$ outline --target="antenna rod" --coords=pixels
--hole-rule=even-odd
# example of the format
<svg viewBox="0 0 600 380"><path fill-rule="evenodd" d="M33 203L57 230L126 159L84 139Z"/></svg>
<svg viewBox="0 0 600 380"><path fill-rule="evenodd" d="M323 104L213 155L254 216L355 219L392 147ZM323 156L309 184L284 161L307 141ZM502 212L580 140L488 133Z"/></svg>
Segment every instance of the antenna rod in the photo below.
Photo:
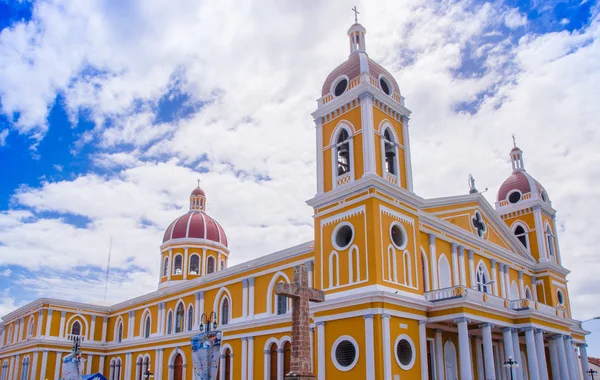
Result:
<svg viewBox="0 0 600 380"><path fill-rule="evenodd" d="M107 267L106 274L105 282L104 297L104 301L106 301L107 292L107 288L109 276L110 264L111 257L112 245L113 236L111 234L110 239L109 250Z"/></svg>

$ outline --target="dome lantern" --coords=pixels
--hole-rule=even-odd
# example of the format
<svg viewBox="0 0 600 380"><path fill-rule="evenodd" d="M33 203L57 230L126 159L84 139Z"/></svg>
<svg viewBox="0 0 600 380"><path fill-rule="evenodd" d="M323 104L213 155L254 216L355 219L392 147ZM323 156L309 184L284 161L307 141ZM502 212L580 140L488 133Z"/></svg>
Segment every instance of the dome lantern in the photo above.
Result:
<svg viewBox="0 0 600 380"><path fill-rule="evenodd" d="M190 206L189 211L205 211L206 207L206 196L204 192L200 187L200 181L198 178L198 184L197 188L193 190L190 196Z"/></svg>
<svg viewBox="0 0 600 380"><path fill-rule="evenodd" d="M523 153L521 149L516 146L516 139L513 133L513 146L514 146L510 153L511 161L512 165L513 173L519 171L525 171L523 157Z"/></svg>

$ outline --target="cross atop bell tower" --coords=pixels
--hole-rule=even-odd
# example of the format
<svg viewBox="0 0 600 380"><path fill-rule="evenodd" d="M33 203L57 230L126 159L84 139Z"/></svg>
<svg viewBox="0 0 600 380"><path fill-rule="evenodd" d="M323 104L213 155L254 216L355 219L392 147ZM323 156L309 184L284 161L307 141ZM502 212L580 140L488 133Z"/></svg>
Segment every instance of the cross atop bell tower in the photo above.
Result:
<svg viewBox="0 0 600 380"><path fill-rule="evenodd" d="M360 12L358 12L357 8L355 5L352 9L355 14L355 21L356 25L358 22L358 14L360 14Z"/></svg>

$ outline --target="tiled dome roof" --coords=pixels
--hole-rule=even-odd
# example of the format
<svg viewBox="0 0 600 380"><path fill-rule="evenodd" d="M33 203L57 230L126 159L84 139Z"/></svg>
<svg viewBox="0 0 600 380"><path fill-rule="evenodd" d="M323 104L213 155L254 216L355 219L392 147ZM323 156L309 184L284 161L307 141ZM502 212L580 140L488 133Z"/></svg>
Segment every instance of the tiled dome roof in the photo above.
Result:
<svg viewBox="0 0 600 380"><path fill-rule="evenodd" d="M526 172L524 171L515 171L504 181L499 190L497 196L497 201L505 200L507 196L511 191L515 190L519 190L523 194L531 192L540 192L544 189L538 181L537 181Z"/></svg>
<svg viewBox="0 0 600 380"><path fill-rule="evenodd" d="M169 226L165 232L163 239L163 244L169 240L182 239L204 239L213 241L221 244L227 247L227 238L223 229L218 222L208 215L203 211L194 210L189 212L174 220Z"/></svg>

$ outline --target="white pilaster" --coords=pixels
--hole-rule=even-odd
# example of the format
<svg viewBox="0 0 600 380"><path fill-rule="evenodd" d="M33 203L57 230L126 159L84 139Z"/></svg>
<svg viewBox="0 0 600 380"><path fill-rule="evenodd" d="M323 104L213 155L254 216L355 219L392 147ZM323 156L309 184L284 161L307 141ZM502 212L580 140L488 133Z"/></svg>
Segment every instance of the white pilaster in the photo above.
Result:
<svg viewBox="0 0 600 380"><path fill-rule="evenodd" d="M247 370L247 365L248 367L247 360L247 339L249 338L244 337L242 339L241 337L241 342L242 348L241 346L242 351L241 364L242 365L241 369L241 380L246 380ZM279 349L278 351L278 357L279 355Z"/></svg>
<svg viewBox="0 0 600 380"><path fill-rule="evenodd" d="M174 268L173 257L172 249L169 249L169 265L167 277L167 280L171 280L171 273L172 273Z"/></svg>
<svg viewBox="0 0 600 380"><path fill-rule="evenodd" d="M511 284L510 280L509 269L508 265L505 265L505 273L504 271L505 278L505 282L507 298L512 299L517 299L519 298L518 295L512 295L511 292Z"/></svg>
<svg viewBox="0 0 600 380"><path fill-rule="evenodd" d="M458 331L459 347L460 373L460 380L473 380L472 367L470 344L470 341L468 333L468 321L464 318L456 320Z"/></svg>
<svg viewBox="0 0 600 380"><path fill-rule="evenodd" d="M19 355L17 355L15 359L15 365L14 380L18 380L19 372L22 367L21 356Z"/></svg>
<svg viewBox="0 0 600 380"><path fill-rule="evenodd" d="M318 380L326 380L325 374L326 362L325 341L324 322L316 322L317 330L317 336L318 348L317 352L318 358Z"/></svg>
<svg viewBox="0 0 600 380"><path fill-rule="evenodd" d="M42 360L41 364L40 373L41 378L46 379L47 377L46 373L48 356L48 351L46 350L45 349L42 353Z"/></svg>
<svg viewBox="0 0 600 380"><path fill-rule="evenodd" d="M535 331L535 337L537 358L539 370L540 378L544 380L549 378L547 368L543 331L540 328Z"/></svg>
<svg viewBox="0 0 600 380"><path fill-rule="evenodd" d="M62 310L61 315L60 325L59 332L59 336L60 338L64 337L65 324L66 320L66 312Z"/></svg>
<svg viewBox="0 0 600 380"><path fill-rule="evenodd" d="M520 298L525 298L525 290L523 278L523 273L522 271L518 271L519 286L520 292Z"/></svg>
<svg viewBox="0 0 600 380"><path fill-rule="evenodd" d="M254 310L255 302L255 278L253 278L255 277L249 278L249 296L248 313L248 317L253 320L255 314Z"/></svg>
<svg viewBox="0 0 600 380"><path fill-rule="evenodd" d="M534 277L532 277L532 296L534 301L537 302L538 302L537 291L537 279Z"/></svg>
<svg viewBox="0 0 600 380"><path fill-rule="evenodd" d="M155 379L162 379L163 358L163 352L164 352L162 348L160 348L156 350L156 354L157 358L155 364ZM222 371L223 374L226 371ZM223 368L224 366L220 367Z"/></svg>
<svg viewBox="0 0 600 380"><path fill-rule="evenodd" d="M94 315L92 315L91 320L91 325L89 331L87 332L87 336L89 340L93 342L95 339L95 332L96 316Z"/></svg>
<svg viewBox="0 0 600 380"><path fill-rule="evenodd" d="M125 369L125 379L131 379L131 373L132 357L132 353L128 353L126 354Z"/></svg>
<svg viewBox="0 0 600 380"><path fill-rule="evenodd" d="M538 246L540 262L549 261L548 253L546 248L545 239L545 232L542 220L541 210L541 206L534 206L534 221Z"/></svg>
<svg viewBox="0 0 600 380"><path fill-rule="evenodd" d="M36 333L36 337L41 337L42 333L43 314L43 309L41 310L39 310L38 315L37 326ZM2 339L0 339L0 347L2 347Z"/></svg>
<svg viewBox="0 0 600 380"><path fill-rule="evenodd" d="M412 165L410 145L409 128L408 130L409 118L403 114L402 119L402 126L404 146L405 163L406 167L407 189L413 193L413 182Z"/></svg>
<svg viewBox="0 0 600 380"><path fill-rule="evenodd" d="M87 374L91 374L93 361L93 354L88 354L87 357L86 368L86 372Z"/></svg>
<svg viewBox="0 0 600 380"><path fill-rule="evenodd" d="M56 354L55 367L54 380L58 380L60 378L61 372L62 356L62 352L58 351Z"/></svg>
<svg viewBox="0 0 600 380"><path fill-rule="evenodd" d="M488 323L484 323L481 327L483 338L483 350L485 366L485 380L496 380L496 374L494 362L493 349L493 345L491 331L492 326Z"/></svg>
<svg viewBox="0 0 600 380"><path fill-rule="evenodd" d="M381 314L382 322L382 332L383 334L382 341L384 372L384 379L391 379L391 357L390 334L390 320L391 316L387 314Z"/></svg>
<svg viewBox="0 0 600 380"><path fill-rule="evenodd" d="M310 331L310 368L312 373L314 373L314 340L315 328L311 326Z"/></svg>
<svg viewBox="0 0 600 380"><path fill-rule="evenodd" d="M102 335L102 337L101 338L103 343L106 343L107 329L108 319L107 317L103 317Z"/></svg>
<svg viewBox="0 0 600 380"><path fill-rule="evenodd" d="M436 370L436 374L438 379L444 379L444 367L445 369L444 361L443 348L442 329L435 329L435 354Z"/></svg>
<svg viewBox="0 0 600 380"><path fill-rule="evenodd" d="M183 279L186 280L187 280L188 268L188 247L184 248L184 256L182 268L183 274Z"/></svg>
<svg viewBox="0 0 600 380"><path fill-rule="evenodd" d="M569 372L570 379L573 380L578 378L577 373L575 361L573 353L572 340L571 336L564 336L564 343L565 355L567 360L567 364Z"/></svg>
<svg viewBox="0 0 600 380"><path fill-rule="evenodd" d="M200 322L200 315L201 317L200 308L200 296L201 292L196 292L195 294L194 315L194 322L193 329L196 330L198 329Z"/></svg>
<svg viewBox="0 0 600 380"><path fill-rule="evenodd" d="M584 379L586 377L589 370L590 370L589 365L587 351L587 344L583 343L584 344L578 344L580 352L580 359L581 363L582 371L584 375Z"/></svg>
<svg viewBox="0 0 600 380"><path fill-rule="evenodd" d="M278 361L277 368L278 371L277 376L277 380L284 380L284 375L285 377L284 370L284 351L283 347L279 347L277 350L277 363Z"/></svg>
<svg viewBox="0 0 600 380"><path fill-rule="evenodd" d="M206 275L206 268L207 264L206 259L206 250L204 247L202 250L202 267L201 269L202 275Z"/></svg>
<svg viewBox="0 0 600 380"><path fill-rule="evenodd" d="M477 376L478 379L485 379L484 366L483 359L482 342L480 338L476 337L474 340L475 356L476 360Z"/></svg>
<svg viewBox="0 0 600 380"><path fill-rule="evenodd" d="M567 358L565 352L565 347L563 335L559 335L555 340L555 344L556 346L559 364L560 376L559 378L562 380L570 380L569 367L568 368Z"/></svg>
<svg viewBox="0 0 600 380"><path fill-rule="evenodd" d="M242 282L243 289L242 298L242 319L245 320L247 319L248 303L248 279L243 279Z"/></svg>
<svg viewBox="0 0 600 380"><path fill-rule="evenodd" d="M515 329L512 330L513 348L513 352L515 356L515 361L517 361L520 365L520 366L516 368L517 378L517 380L523 380L523 374L522 370L526 364L521 362L521 352L519 340L518 331Z"/></svg>
<svg viewBox="0 0 600 380"><path fill-rule="evenodd" d="M504 265L500 263L499 265L499 269L500 285L501 298L508 298L507 295L506 290L504 270Z"/></svg>
<svg viewBox="0 0 600 380"><path fill-rule="evenodd" d="M459 275L458 262L458 257L457 246L455 243L451 243L452 261L453 282L453 286L458 286L460 283Z"/></svg>
<svg viewBox="0 0 600 380"><path fill-rule="evenodd" d="M225 354L221 354L220 359L220 368L225 368L226 364L226 358ZM225 372L224 370L219 372L220 378L219 380L225 380L226 370Z"/></svg>
<svg viewBox="0 0 600 380"><path fill-rule="evenodd" d="M264 364L263 368L264 380L270 380L270 365L271 367L270 360L270 350L265 348L264 352L264 356L263 360Z"/></svg>
<svg viewBox="0 0 600 380"><path fill-rule="evenodd" d="M514 353L513 345L512 332L512 328L503 328L503 338L504 344L503 344L505 352L505 360L512 359L515 361L520 362L520 358L517 359ZM517 372L515 368L512 368L512 374L513 378L517 378ZM507 375L510 373L507 369Z"/></svg>
<svg viewBox="0 0 600 380"><path fill-rule="evenodd" d="M536 346L533 328L529 327L525 329L526 346L529 376L529 380L540 380L539 372L539 368L537 358Z"/></svg>
<svg viewBox="0 0 600 380"><path fill-rule="evenodd" d="M374 343L373 314L369 314L364 316L365 329L366 367L366 380L375 380L375 360L374 356L375 348Z"/></svg>
<svg viewBox="0 0 600 380"><path fill-rule="evenodd" d="M324 145L323 144L322 118L318 117L315 121L316 127L316 140L317 146L316 150L317 170L317 193L320 194L324 192L324 183L323 152Z"/></svg>
<svg viewBox="0 0 600 380"><path fill-rule="evenodd" d="M46 323L45 335L46 337L50 337L51 331L52 317L53 311L52 309L48 309L47 313L48 315Z"/></svg>
<svg viewBox="0 0 600 380"><path fill-rule="evenodd" d="M550 339L549 342L549 349L551 366L552 379L560 379L560 373L561 373L556 343L556 339Z"/></svg>
<svg viewBox="0 0 600 380"><path fill-rule="evenodd" d="M497 277L496 260L492 259L491 262L491 266L493 286L493 294L494 296L498 296L498 286Z"/></svg>
<svg viewBox="0 0 600 380"><path fill-rule="evenodd" d="M474 255L474 253L472 250L468 250L469 273L470 283L469 282L469 287L471 288L475 287L476 283L475 278Z"/></svg>
<svg viewBox="0 0 600 380"><path fill-rule="evenodd" d="M98 372L103 374L104 373L104 369L106 357L105 355L100 355L99 360L99 368Z"/></svg>
<svg viewBox="0 0 600 380"><path fill-rule="evenodd" d="M460 284L464 286L466 286L466 273L465 264L464 251L464 247L460 246L459 245L458 251L459 255L460 275Z"/></svg>
<svg viewBox="0 0 600 380"><path fill-rule="evenodd" d="M435 290L439 289L439 285L437 267L437 258L435 240L435 235L431 234L428 235L429 239L430 255L431 277L431 290Z"/></svg>
<svg viewBox="0 0 600 380"><path fill-rule="evenodd" d="M22 340L22 332L24 323L24 319L22 318L20 318L16 323L15 333L17 338L16 341L18 342Z"/></svg>
<svg viewBox="0 0 600 380"><path fill-rule="evenodd" d="M38 359L38 352L37 350L33 352L32 364L31 365L29 380L35 380L36 378L37 367Z"/></svg>
<svg viewBox="0 0 600 380"><path fill-rule="evenodd" d="M428 369L427 352L427 343L428 345L426 334L426 327L427 321L419 321L419 347L421 366L421 379L428 379L429 377ZM373 356L373 354L370 355Z"/></svg>
<svg viewBox="0 0 600 380"><path fill-rule="evenodd" d="M373 96L367 93L360 97L362 132L363 150L364 170L365 174L372 173L376 173L376 160L374 138L375 137L374 130L373 107Z"/></svg>
<svg viewBox="0 0 600 380"><path fill-rule="evenodd" d="M129 338L129 339L133 339L135 335L135 311L131 311L129 316L130 324L130 331L128 332Z"/></svg>
<svg viewBox="0 0 600 380"><path fill-rule="evenodd" d="M253 380L254 376L254 337L248 337L247 339L248 349L247 347L248 355L248 370L247 380Z"/></svg>

